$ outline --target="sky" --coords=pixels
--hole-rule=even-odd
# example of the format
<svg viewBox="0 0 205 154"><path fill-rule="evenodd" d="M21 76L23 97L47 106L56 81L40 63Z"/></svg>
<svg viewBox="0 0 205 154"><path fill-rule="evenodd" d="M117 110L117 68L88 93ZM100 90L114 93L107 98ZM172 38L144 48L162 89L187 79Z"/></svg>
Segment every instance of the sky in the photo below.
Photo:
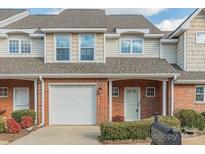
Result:
<svg viewBox="0 0 205 154"><path fill-rule="evenodd" d="M196 8L149 8L133 8L127 9L129 8L123 9L114 9L108 8L110 9L106 9L106 13L109 14L142 14L147 18L160 29L165 31L169 31L173 30L183 22L195 9ZM32 8L30 10L32 14L55 14L59 13L62 9L58 8L46 8L36 9Z"/></svg>

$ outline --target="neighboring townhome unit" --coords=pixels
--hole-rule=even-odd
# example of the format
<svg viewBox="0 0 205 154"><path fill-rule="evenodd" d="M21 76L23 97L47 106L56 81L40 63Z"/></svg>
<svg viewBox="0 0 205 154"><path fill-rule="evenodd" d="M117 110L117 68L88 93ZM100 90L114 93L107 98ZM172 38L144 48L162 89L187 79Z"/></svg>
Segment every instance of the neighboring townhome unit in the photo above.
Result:
<svg viewBox="0 0 205 154"><path fill-rule="evenodd" d="M66 9L56 15L25 15L21 18L18 17L8 24L1 26L0 31L0 109L6 110L4 116L9 116L13 111L21 109L33 109L37 114L37 123L40 125L60 125L65 124L69 125L82 124L93 125L112 120L116 116L124 116L126 121L131 121L151 117L157 112L163 115L173 115L175 110L183 108L190 108L199 111L205 110L205 102L204 98L205 90L205 72L204 72L205 59L203 51L205 44L204 40L205 36L205 13L202 9L198 9L180 26L174 32L165 32L160 30L151 23L142 15L106 15L105 10L95 9ZM18 10L11 10L14 12Z"/></svg>

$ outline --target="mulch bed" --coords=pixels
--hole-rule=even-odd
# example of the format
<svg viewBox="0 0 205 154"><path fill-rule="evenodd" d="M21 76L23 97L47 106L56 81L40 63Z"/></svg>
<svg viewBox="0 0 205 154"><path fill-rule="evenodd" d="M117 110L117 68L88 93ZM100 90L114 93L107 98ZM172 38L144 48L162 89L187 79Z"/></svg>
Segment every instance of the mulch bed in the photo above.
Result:
<svg viewBox="0 0 205 154"><path fill-rule="evenodd" d="M116 144L121 145L125 144L124 145L128 144L133 145L150 145L151 144L151 140L150 139L140 140L133 140L129 139L131 140L102 140L100 141L104 144L108 144L115 145Z"/></svg>
<svg viewBox="0 0 205 154"><path fill-rule="evenodd" d="M18 139L23 137L24 136L25 136L34 131L37 130L37 127L32 127L34 128L30 131L26 131L28 130L23 129L18 133L15 134L5 133L0 134L0 141L5 141L12 142Z"/></svg>

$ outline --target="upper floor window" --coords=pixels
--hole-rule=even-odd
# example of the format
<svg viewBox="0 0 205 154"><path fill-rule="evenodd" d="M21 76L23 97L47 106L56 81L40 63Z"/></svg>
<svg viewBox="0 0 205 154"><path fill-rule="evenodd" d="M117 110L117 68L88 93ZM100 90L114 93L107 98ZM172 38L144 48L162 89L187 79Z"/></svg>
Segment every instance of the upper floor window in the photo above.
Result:
<svg viewBox="0 0 205 154"><path fill-rule="evenodd" d="M205 32L197 32L196 35L196 43L203 44L205 44Z"/></svg>
<svg viewBox="0 0 205 154"><path fill-rule="evenodd" d="M59 61L69 61L70 59L70 39L69 35L56 35L56 60Z"/></svg>
<svg viewBox="0 0 205 154"><path fill-rule="evenodd" d="M31 53L31 45L30 40L9 40L9 53Z"/></svg>
<svg viewBox="0 0 205 154"><path fill-rule="evenodd" d="M138 53L142 53L143 51L143 40L141 39L122 39L121 42L121 53L127 53L131 54L129 53L133 54Z"/></svg>
<svg viewBox="0 0 205 154"><path fill-rule="evenodd" d="M80 35L80 60L83 61L94 61L95 57L94 59L95 55L95 35Z"/></svg>

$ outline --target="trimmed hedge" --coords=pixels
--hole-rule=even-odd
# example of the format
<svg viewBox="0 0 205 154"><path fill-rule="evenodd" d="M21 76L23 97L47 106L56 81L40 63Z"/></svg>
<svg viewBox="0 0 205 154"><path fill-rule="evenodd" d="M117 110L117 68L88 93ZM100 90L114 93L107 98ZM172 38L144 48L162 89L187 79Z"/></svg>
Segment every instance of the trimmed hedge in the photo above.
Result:
<svg viewBox="0 0 205 154"><path fill-rule="evenodd" d="M16 122L20 123L22 118L22 117L27 116L31 116L33 118L33 122L35 122L36 114L33 110L16 110L18 111L14 111L11 115L15 120Z"/></svg>
<svg viewBox="0 0 205 154"><path fill-rule="evenodd" d="M146 119L137 121L129 122L108 122L101 124L101 139L104 140L117 140L136 139L145 139L149 137L150 137L150 127L154 120L154 118L149 118L151 119ZM160 116L159 119L159 121L163 123L178 129L180 128L180 122L177 118L169 116L163 117L164 116Z"/></svg>
<svg viewBox="0 0 205 154"><path fill-rule="evenodd" d="M0 133L4 133L6 130L6 124L4 119L0 116Z"/></svg>
<svg viewBox="0 0 205 154"><path fill-rule="evenodd" d="M201 114L193 110L189 109L182 109L178 111L174 114L180 121L181 122L181 126L184 128L198 128L200 130L204 130L205 128L205 117Z"/></svg>

